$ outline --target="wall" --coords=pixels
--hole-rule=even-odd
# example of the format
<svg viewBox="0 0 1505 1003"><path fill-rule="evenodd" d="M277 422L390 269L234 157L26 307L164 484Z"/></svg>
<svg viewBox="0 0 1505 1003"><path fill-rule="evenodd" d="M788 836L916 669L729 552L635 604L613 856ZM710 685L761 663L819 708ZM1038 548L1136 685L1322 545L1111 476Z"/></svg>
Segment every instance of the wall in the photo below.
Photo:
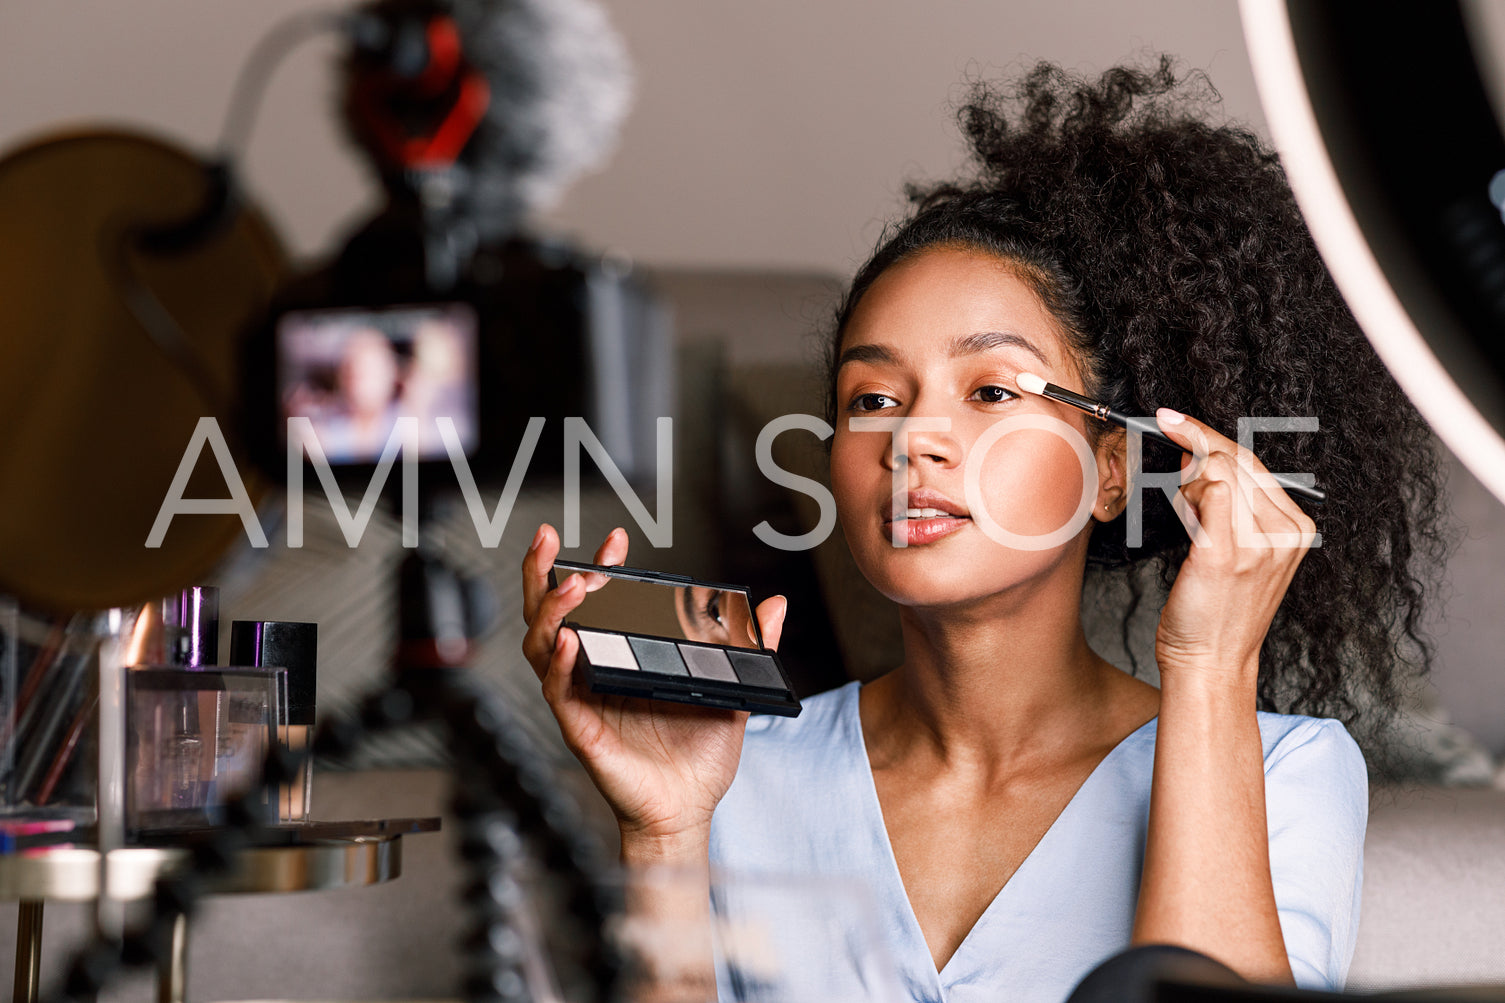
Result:
<svg viewBox="0 0 1505 1003"><path fill-rule="evenodd" d="M758 3L607 0L638 70L637 101L617 155L604 172L577 185L554 216L556 224L592 244L617 248L653 264L850 270L895 207L903 179L948 173L960 153L947 105L969 74L994 72L1040 57L1095 71L1142 50L1172 52L1212 74L1231 117L1261 123L1233 0L1060 0L1047 4L982 0L819 0L764 0ZM290 11L330 6L321 0L68 0L7 0L0 13L0 148L64 121L113 120L147 126L205 148L216 137L235 75L256 40ZM301 253L318 252L369 203L371 188L332 127L329 39L295 50L273 80L258 120L248 164L249 182Z"/></svg>

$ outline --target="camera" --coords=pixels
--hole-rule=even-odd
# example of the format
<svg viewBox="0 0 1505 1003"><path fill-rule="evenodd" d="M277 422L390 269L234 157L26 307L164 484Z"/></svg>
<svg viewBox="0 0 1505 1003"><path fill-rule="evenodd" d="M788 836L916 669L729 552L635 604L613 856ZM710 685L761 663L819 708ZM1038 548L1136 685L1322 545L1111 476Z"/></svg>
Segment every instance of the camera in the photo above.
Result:
<svg viewBox="0 0 1505 1003"><path fill-rule="evenodd" d="M452 488L462 464L478 483L504 481L520 461L531 475L559 475L564 463L563 418L581 417L628 482L651 481L656 463L656 420L672 413L674 372L670 320L648 286L622 263L557 244L516 239L471 255L461 281L438 291L384 245L376 255L359 237L333 265L289 286L246 344L242 432L250 454L270 477L285 477L288 463L326 464L343 487L361 489L402 450L415 450L423 490ZM528 446L530 421L545 419L538 440Z"/></svg>
<svg viewBox="0 0 1505 1003"><path fill-rule="evenodd" d="M608 149L626 105L626 60L605 22L562 48L556 43L574 22L525 18L507 7L419 0L380 0L357 9L346 25L342 122L381 180L387 198L383 209L356 230L327 264L288 283L245 344L240 426L247 451L275 481L301 463L330 470L343 487L363 488L385 464L416 457L424 490L462 483L506 480L517 462L535 476L564 470L564 418L580 418L628 482L651 480L657 459L657 418L673 414L673 359L669 317L646 284L628 264L529 233L524 220Z"/></svg>

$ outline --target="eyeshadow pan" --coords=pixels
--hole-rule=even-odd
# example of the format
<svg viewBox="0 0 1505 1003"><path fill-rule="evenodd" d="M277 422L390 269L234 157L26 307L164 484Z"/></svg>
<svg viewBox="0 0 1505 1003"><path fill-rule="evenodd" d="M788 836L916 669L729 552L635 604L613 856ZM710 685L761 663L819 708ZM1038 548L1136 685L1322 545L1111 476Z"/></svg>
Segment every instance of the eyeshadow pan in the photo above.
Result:
<svg viewBox="0 0 1505 1003"><path fill-rule="evenodd" d="M738 678L723 650L716 648L699 647L680 644L678 648L686 663L692 676L736 683Z"/></svg>
<svg viewBox="0 0 1505 1003"><path fill-rule="evenodd" d="M771 658L767 655L736 651L728 652L732 664L742 684L784 690L787 686Z"/></svg>
<svg viewBox="0 0 1505 1003"><path fill-rule="evenodd" d="M628 640L642 670L671 675L686 676L690 674L674 643L666 641L628 635Z"/></svg>
<svg viewBox="0 0 1505 1003"><path fill-rule="evenodd" d="M591 663L597 666L633 670L637 670L639 667L626 637L618 634L599 633L589 630L577 629L577 633Z"/></svg>

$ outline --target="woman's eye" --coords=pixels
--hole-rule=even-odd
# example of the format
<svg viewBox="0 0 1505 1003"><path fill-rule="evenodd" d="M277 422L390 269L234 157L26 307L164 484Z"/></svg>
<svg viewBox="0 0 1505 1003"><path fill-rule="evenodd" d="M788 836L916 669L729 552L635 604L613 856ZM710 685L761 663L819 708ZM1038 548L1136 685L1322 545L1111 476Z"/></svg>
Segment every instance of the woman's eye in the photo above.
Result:
<svg viewBox="0 0 1505 1003"><path fill-rule="evenodd" d="M979 388L972 394L975 398L987 403L998 403L1018 396L1006 388L998 385L988 385Z"/></svg>
<svg viewBox="0 0 1505 1003"><path fill-rule="evenodd" d="M707 618L719 624L723 624L720 608L720 593L713 591L706 605L705 612Z"/></svg>
<svg viewBox="0 0 1505 1003"><path fill-rule="evenodd" d="M874 411L894 406L897 402L892 398L880 393L867 393L856 396L850 406L852 410L863 411Z"/></svg>

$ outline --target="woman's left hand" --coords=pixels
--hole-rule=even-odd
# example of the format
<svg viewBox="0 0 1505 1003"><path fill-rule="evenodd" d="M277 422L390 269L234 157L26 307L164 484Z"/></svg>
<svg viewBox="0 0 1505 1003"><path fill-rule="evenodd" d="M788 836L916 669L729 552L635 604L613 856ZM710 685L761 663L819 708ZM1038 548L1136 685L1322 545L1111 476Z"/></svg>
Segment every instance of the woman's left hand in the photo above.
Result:
<svg viewBox="0 0 1505 1003"><path fill-rule="evenodd" d="M1202 468L1183 484L1173 504L1192 537L1192 544L1158 621L1156 653L1163 685L1168 676L1194 677L1201 682L1229 685L1252 694L1257 681L1259 654L1264 637L1303 556L1317 538L1314 522L1283 489L1254 454L1201 422L1168 409L1157 412L1158 425L1169 436L1196 452L1187 463Z"/></svg>

